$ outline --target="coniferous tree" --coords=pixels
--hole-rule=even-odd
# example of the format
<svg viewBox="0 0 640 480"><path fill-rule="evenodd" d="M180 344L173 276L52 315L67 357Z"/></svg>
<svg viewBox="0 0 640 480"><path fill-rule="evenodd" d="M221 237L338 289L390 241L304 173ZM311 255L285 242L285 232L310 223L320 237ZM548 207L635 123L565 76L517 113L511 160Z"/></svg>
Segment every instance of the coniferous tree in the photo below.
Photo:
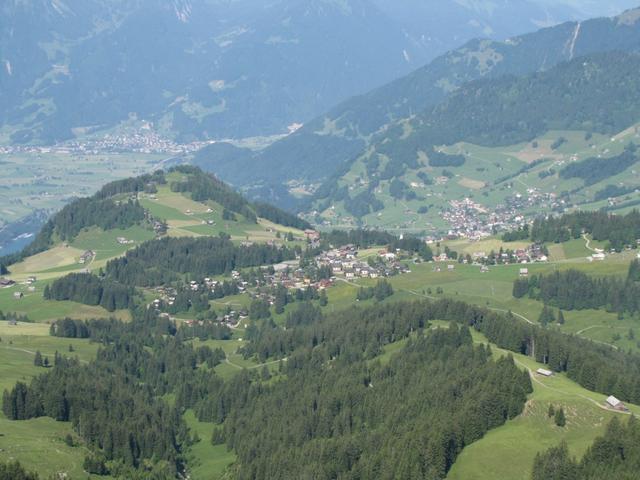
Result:
<svg viewBox="0 0 640 480"><path fill-rule="evenodd" d="M563 407L561 407L555 411L554 417L554 421L556 425L560 427L564 427L566 424L566 418L564 412Z"/></svg>
<svg viewBox="0 0 640 480"><path fill-rule="evenodd" d="M37 367L42 367L43 365L43 359L41 354L39 350L35 352L34 365Z"/></svg>

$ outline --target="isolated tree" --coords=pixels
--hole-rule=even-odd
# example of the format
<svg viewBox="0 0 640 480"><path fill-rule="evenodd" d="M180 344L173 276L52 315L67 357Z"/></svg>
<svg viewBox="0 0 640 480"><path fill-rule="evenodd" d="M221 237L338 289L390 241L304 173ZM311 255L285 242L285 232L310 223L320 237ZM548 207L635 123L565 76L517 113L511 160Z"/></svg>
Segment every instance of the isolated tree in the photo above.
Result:
<svg viewBox="0 0 640 480"><path fill-rule="evenodd" d="M39 350L35 352L34 365L37 367L42 367L43 365L43 359L41 354Z"/></svg>
<svg viewBox="0 0 640 480"><path fill-rule="evenodd" d="M549 404L548 413L548 417L551 418L555 416L555 409L553 405L554 404Z"/></svg>
<svg viewBox="0 0 640 480"><path fill-rule="evenodd" d="M564 427L566 424L566 419L563 408L561 406L555 413L554 420L556 425L560 427Z"/></svg>
<svg viewBox="0 0 640 480"><path fill-rule="evenodd" d="M322 290L320 293L319 298L319 302L320 306L324 307L328 305L328 298L325 290Z"/></svg>
<svg viewBox="0 0 640 480"><path fill-rule="evenodd" d="M554 321L555 319L554 315L551 309L546 305L544 305L538 320L541 325L545 326Z"/></svg>
<svg viewBox="0 0 640 480"><path fill-rule="evenodd" d="M558 312L557 319L557 323L561 325L565 324L565 319L562 310L559 310Z"/></svg>

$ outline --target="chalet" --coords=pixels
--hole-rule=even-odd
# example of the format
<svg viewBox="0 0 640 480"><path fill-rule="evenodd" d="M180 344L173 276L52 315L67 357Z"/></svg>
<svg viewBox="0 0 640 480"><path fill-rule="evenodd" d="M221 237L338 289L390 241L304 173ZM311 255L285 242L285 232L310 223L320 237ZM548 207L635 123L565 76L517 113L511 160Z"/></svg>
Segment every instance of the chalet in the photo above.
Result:
<svg viewBox="0 0 640 480"><path fill-rule="evenodd" d="M520 268L519 273L520 277L527 277L529 273L529 272L528 268Z"/></svg>
<svg viewBox="0 0 640 480"><path fill-rule="evenodd" d="M603 261L605 258L605 254L601 252L599 252L592 254L593 261L594 260Z"/></svg>
<svg viewBox="0 0 640 480"><path fill-rule="evenodd" d="M315 230L309 229L308 229L304 231L304 234L306 239L311 241L315 241L320 239L320 233Z"/></svg>
<svg viewBox="0 0 640 480"><path fill-rule="evenodd" d="M89 262L92 261L95 255L95 252L91 250L86 250L80 257L79 262L80 264L84 264Z"/></svg>
<svg viewBox="0 0 640 480"><path fill-rule="evenodd" d="M8 325L11 326L16 326L17 324L17 319L12 317L8 319Z"/></svg>
<svg viewBox="0 0 640 480"><path fill-rule="evenodd" d="M31 284L35 283L37 279L36 276L29 276L27 279L27 283L30 284Z"/></svg>
<svg viewBox="0 0 640 480"><path fill-rule="evenodd" d="M14 296L15 299L22 299L24 296L25 295L21 292L14 292L13 296Z"/></svg>
<svg viewBox="0 0 640 480"><path fill-rule="evenodd" d="M549 370L543 368L539 368L536 370L536 374L546 377L550 377L553 376L553 372Z"/></svg>
<svg viewBox="0 0 640 480"><path fill-rule="evenodd" d="M605 402L607 407L618 411L628 411L628 410L624 403L620 401L620 400L613 396L609 396L606 400Z"/></svg>
<svg viewBox="0 0 640 480"><path fill-rule="evenodd" d="M0 278L0 288L7 288L11 287L16 283L12 280L4 278Z"/></svg>
<svg viewBox="0 0 640 480"><path fill-rule="evenodd" d="M452 271L455 270L455 266L454 264L450 264L447 266L448 270L448 271Z"/></svg>
<svg viewBox="0 0 640 480"><path fill-rule="evenodd" d="M482 265L480 271L482 272L480 273L485 273L489 272L489 267L485 265Z"/></svg>

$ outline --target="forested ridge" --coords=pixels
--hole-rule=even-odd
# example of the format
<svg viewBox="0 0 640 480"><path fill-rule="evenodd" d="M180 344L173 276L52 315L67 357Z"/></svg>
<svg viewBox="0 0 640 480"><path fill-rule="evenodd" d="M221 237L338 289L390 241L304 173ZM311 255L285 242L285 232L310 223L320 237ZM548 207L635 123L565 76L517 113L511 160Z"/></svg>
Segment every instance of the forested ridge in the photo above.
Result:
<svg viewBox="0 0 640 480"><path fill-rule="evenodd" d="M640 106L640 85L634 74L640 67L640 56L634 53L610 52L591 54L561 63L543 71L519 77L509 75L472 81L461 86L435 107L431 107L410 117L390 124L373 138L373 146L361 151L361 155L349 155L350 161L340 166L337 174L329 177L313 196L313 201L322 202L322 208L344 199L346 207L357 202L358 208L347 208L357 218L382 208L373 192L379 180L400 177L409 169L420 169L419 152L427 155L430 166L459 166L465 163L465 157L458 155L448 155L439 151L440 146L464 142L491 147L513 145L531 140L551 130L568 130L596 132L608 135L617 134L640 120L638 113ZM593 158L568 165L559 174L564 178L581 178L586 186L620 173L639 160L632 147L620 155L607 159ZM383 172L370 178L371 187L351 198L346 190L339 187L339 181L357 159L369 162L379 155L388 159Z"/></svg>
<svg viewBox="0 0 640 480"><path fill-rule="evenodd" d="M385 152L395 154L405 161L412 161L419 149L429 153L433 145L450 145L462 140L472 143L489 146L511 145L530 140L549 130L585 130L614 135L638 121L637 108L640 104L637 81L632 74L640 65L640 55L617 52L589 55L560 64L546 71L522 77L505 76L500 78L475 81L463 86L438 106L419 115L412 121L415 131L408 137L402 136L402 126L398 124L393 132L384 132L394 141L381 143Z"/></svg>
<svg viewBox="0 0 640 480"><path fill-rule="evenodd" d="M137 201L131 198L123 198L129 194L135 194L145 190L154 191L157 185L166 183L164 172L158 171L154 173L111 182L105 185L92 196L74 200L49 219L31 243L20 252L0 258L0 270L27 257L44 251L51 247L55 241L72 241L83 229L95 226L104 230L115 229L125 229L134 225L146 223L151 227L153 219ZM116 201L115 196L124 196Z"/></svg>
<svg viewBox="0 0 640 480"><path fill-rule="evenodd" d="M160 170L153 173L115 181L107 184L91 197L77 199L68 204L47 221L33 241L21 252L0 258L0 272L5 273L9 265L48 249L57 241L71 242L82 230L95 226L104 230L125 229L135 225L144 225L151 229L156 220L141 206L136 197L139 192L155 193L159 185L167 184L167 174L175 173L182 174L182 178L169 182L171 190L189 195L194 200L200 202L214 201L222 206L226 215L241 214L249 221L256 222L259 216L280 225L302 229L311 228L310 224L295 215L270 205L262 203L252 204L241 195L216 177L190 165L181 165L170 169L167 173Z"/></svg>

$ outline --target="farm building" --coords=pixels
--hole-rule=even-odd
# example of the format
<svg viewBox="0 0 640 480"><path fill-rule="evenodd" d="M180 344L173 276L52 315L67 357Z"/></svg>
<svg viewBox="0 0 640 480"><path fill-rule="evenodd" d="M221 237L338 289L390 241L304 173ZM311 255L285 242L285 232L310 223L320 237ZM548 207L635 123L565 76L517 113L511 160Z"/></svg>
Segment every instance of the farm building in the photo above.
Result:
<svg viewBox="0 0 640 480"><path fill-rule="evenodd" d="M12 280L4 278L0 278L0 288L7 288L12 286L16 283Z"/></svg>
<svg viewBox="0 0 640 480"><path fill-rule="evenodd" d="M20 299L24 297L24 294L21 292L14 292L14 294L13 295L15 299Z"/></svg>
<svg viewBox="0 0 640 480"><path fill-rule="evenodd" d="M551 377L553 374L553 372L549 370L542 368L538 368L536 371L537 374L543 376L547 377Z"/></svg>
<svg viewBox="0 0 640 480"><path fill-rule="evenodd" d="M624 403L622 402L614 396L609 396L606 400L606 406L615 410L622 411L626 411L628 410Z"/></svg>
<svg viewBox="0 0 640 480"><path fill-rule="evenodd" d="M455 265L451 264L448 265L448 270L451 271L453 271L455 269Z"/></svg>
<svg viewBox="0 0 640 480"><path fill-rule="evenodd" d="M94 259L95 253L95 252L91 250L86 250L80 257L79 262L80 264L84 264L89 262Z"/></svg>
<svg viewBox="0 0 640 480"><path fill-rule="evenodd" d="M528 268L520 268L519 273L520 277L527 277L529 273L529 272Z"/></svg>

